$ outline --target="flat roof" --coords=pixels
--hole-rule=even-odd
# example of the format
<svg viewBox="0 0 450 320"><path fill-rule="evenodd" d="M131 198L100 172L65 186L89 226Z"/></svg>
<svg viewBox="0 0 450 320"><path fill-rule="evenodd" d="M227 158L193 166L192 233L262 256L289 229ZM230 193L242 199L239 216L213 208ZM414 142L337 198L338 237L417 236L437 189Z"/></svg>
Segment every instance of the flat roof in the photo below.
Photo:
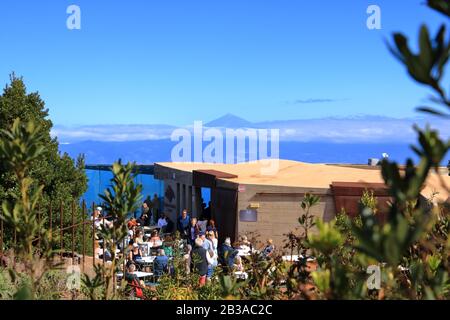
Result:
<svg viewBox="0 0 450 320"><path fill-rule="evenodd" d="M278 162L278 171L272 175L263 175L261 170L268 167L268 162L263 160L234 164L221 164L186 162L160 162L155 164L168 168L189 172L196 170L213 170L237 176L234 178L219 178L222 180L233 182L237 184L282 186L312 188L323 188L328 189L333 182L385 183L381 175L381 170L376 170L372 167L367 168L363 167L359 168L336 164L323 164L309 163L280 159ZM439 192L435 197L441 201L446 201L449 199L450 181L450 176L440 175L433 173L428 178L426 186L422 191L422 195L429 198L433 192ZM442 186L441 181L446 185Z"/></svg>

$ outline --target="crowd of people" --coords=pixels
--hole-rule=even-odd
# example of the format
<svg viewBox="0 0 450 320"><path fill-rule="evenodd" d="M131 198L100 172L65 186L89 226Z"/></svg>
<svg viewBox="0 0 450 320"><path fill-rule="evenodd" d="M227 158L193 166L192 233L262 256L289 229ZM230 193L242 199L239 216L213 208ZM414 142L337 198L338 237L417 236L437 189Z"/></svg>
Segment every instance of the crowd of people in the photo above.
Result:
<svg viewBox="0 0 450 320"><path fill-rule="evenodd" d="M245 273L244 259L256 251L251 243L245 235L237 242L232 244L231 238L225 238L222 244L219 244L220 229L207 211L203 210L202 221L192 216L187 209L182 210L175 223L167 216L159 210L159 201L155 200L151 201L146 200L143 204L141 214L135 215L127 221L128 232L126 240L126 246L118 244L118 249L126 259L125 279L134 286L144 287L146 285L135 276L136 271L145 270L150 267L143 263L144 257L153 256L151 267L152 274L156 280L164 274L169 274L175 270L172 261L174 253L174 246L178 246L182 253L184 271L187 275L195 271L199 276L199 285L202 286L213 278L216 268L220 265L227 272ZM94 224L99 229L112 227L112 222L102 217L102 208L98 207L93 214ZM107 250L103 250L102 240L98 238L96 251L97 257L107 261L111 259L111 255ZM270 238L266 245L259 253L265 257L271 257L275 249L273 242ZM174 241L174 231L179 231L181 241Z"/></svg>

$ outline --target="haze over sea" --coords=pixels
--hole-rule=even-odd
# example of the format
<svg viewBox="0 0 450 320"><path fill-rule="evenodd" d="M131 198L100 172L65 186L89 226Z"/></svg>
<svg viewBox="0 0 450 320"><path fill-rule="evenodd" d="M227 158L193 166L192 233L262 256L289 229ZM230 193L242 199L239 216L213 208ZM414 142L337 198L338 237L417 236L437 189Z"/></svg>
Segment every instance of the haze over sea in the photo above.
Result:
<svg viewBox="0 0 450 320"><path fill-rule="evenodd" d="M395 119L391 118L362 116L350 118L331 118L266 122L253 123L231 114L226 115L204 124L204 130L211 128L217 128L223 132L227 128L233 128L280 129L279 158L314 163L348 163L363 164L367 163L369 158L381 158L383 153L387 153L392 160L404 163L407 157L417 158L409 146L415 142L416 135L412 127L414 123L422 127L431 122L434 128L438 128L443 136L450 136L449 128L444 122L436 119L414 118ZM60 140L60 150L67 153L74 158L81 153L85 154L87 164L110 164L119 159L126 161L134 161L140 164L150 164L156 162L171 161L171 151L178 141L171 141L170 136L177 127L159 124L157 125L111 125L70 127L55 126L53 133ZM203 142L203 150L211 142ZM192 132L192 126L187 125L186 129ZM270 156L270 145L268 146Z"/></svg>

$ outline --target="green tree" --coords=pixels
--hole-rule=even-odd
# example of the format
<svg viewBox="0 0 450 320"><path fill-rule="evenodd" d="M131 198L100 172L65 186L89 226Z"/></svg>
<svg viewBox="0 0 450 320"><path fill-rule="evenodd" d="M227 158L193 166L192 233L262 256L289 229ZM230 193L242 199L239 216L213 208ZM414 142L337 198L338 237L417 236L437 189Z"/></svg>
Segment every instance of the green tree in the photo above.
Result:
<svg viewBox="0 0 450 320"><path fill-rule="evenodd" d="M52 220L53 230L59 225L59 214L55 214L58 210L61 202L65 213L64 226L72 223L70 214L72 202L78 203L82 194L87 190L87 178L84 172L84 160L81 155L76 163L67 153L61 154L58 149L58 142L56 138L52 138L50 133L53 125L48 116L48 110L38 92L28 93L23 79L13 74L10 77L10 82L4 89L0 97L0 129L10 130L16 118L24 122L33 122L39 129L43 150L29 165L29 176L33 181L33 187L40 185L44 186L39 206L43 218L48 218L48 209L51 202L54 209ZM0 197L0 204L6 200L10 201L21 194L17 177L11 169L5 165L4 161L0 158ZM76 249L81 249L81 227L76 236ZM12 238L11 230L6 230L5 243L8 247ZM66 248L71 246L71 235L69 231L64 239ZM81 217L81 210L76 206L76 218L78 222Z"/></svg>
<svg viewBox="0 0 450 320"><path fill-rule="evenodd" d="M3 214L0 214L0 219L6 222L7 226L13 229L16 235L16 240L14 244L14 252L23 264L28 275L29 284L27 283L18 290L17 297L26 298L35 298L37 285L47 270L54 267L52 247L50 241L51 237L44 225L44 220L38 218L37 206L42 194L43 185L33 187L34 183L33 179L29 177L30 164L44 152L42 141L44 136L41 130L32 122L24 124L17 118L10 131L1 130L5 138L0 141L0 154L3 159L4 166L13 172L19 184L20 194L12 201L6 201L2 203ZM42 256L46 261L43 270L39 266L40 255L36 255L35 245L36 239L40 239ZM14 278L16 270L11 268L11 273ZM42 270L38 276L38 269Z"/></svg>

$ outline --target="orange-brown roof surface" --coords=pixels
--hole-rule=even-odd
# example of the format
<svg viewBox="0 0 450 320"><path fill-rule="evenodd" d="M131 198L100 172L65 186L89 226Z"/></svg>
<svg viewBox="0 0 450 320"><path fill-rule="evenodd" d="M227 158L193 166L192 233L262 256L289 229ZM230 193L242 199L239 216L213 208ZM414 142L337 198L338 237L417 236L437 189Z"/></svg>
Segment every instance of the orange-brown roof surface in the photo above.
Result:
<svg viewBox="0 0 450 320"><path fill-rule="evenodd" d="M280 159L278 163L278 171L272 175L263 175L260 170L268 166L267 162L263 161L258 161L235 164L219 164L205 163L183 162L165 162L157 163L158 165L183 171L204 170L215 170L234 175L238 178L233 178L221 179L241 184L265 185L316 188L329 188L331 183L335 181L346 182L383 183L380 170L366 167L359 168L340 165L322 164L314 164ZM450 182L450 177L432 173L430 176L425 187L421 193L428 198L435 191L439 193L435 197L441 201L445 201L449 199ZM445 182L445 186L442 186L441 181Z"/></svg>

